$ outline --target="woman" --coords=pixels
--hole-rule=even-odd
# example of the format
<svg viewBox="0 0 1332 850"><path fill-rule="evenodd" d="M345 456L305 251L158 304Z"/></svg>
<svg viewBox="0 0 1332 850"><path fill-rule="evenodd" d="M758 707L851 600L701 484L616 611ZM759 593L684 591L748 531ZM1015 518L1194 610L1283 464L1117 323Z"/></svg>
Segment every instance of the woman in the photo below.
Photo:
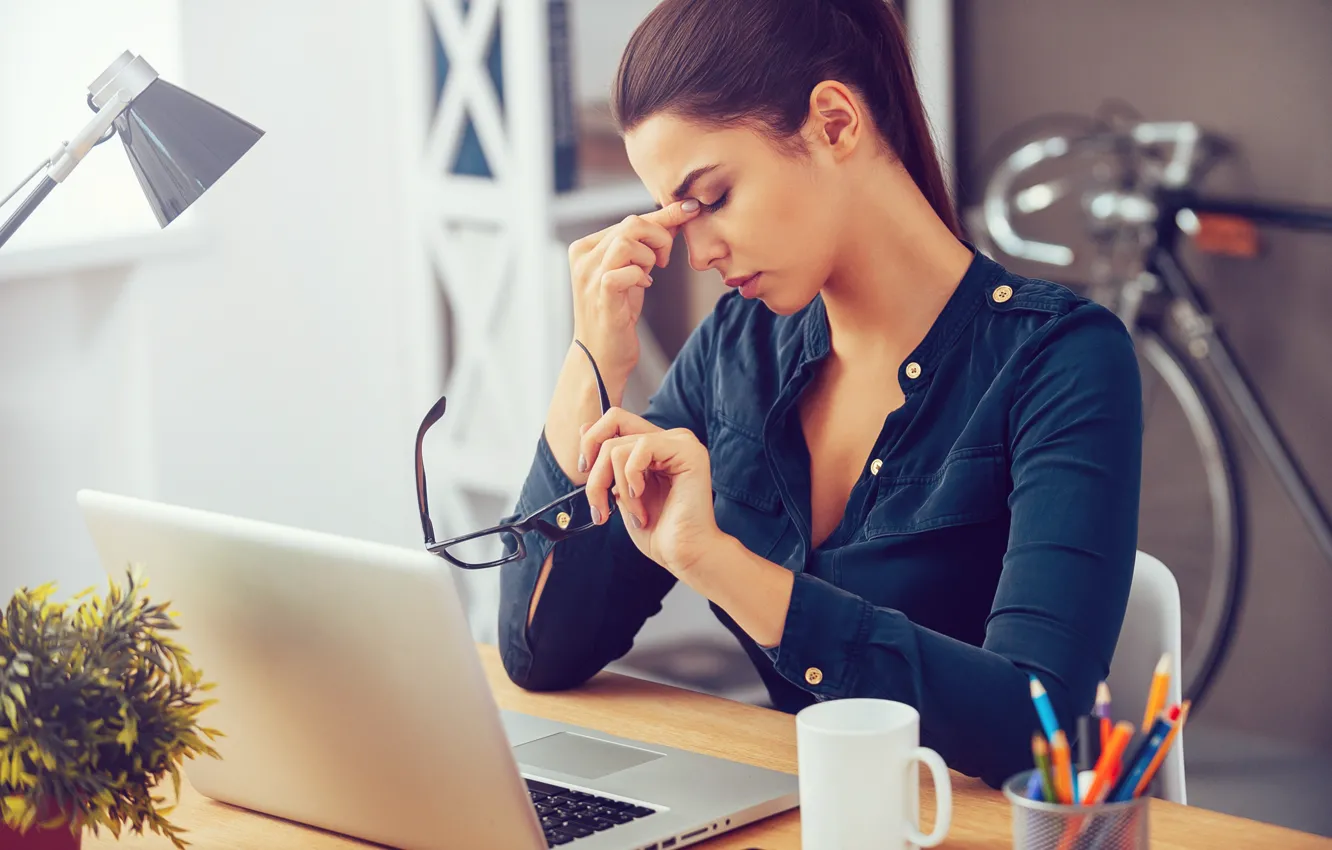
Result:
<svg viewBox="0 0 1332 850"><path fill-rule="evenodd" d="M664 0L636 30L622 59L612 95L631 164L663 208L579 240L570 247L576 336L595 357L615 404L637 359L635 327L654 266L666 266L673 238L683 236L694 269L716 269L732 288L690 337L643 417L615 408L600 419L595 381L582 352L571 344L518 511L532 510L587 482L573 520L599 526L557 545L529 534L526 557L502 568L501 652L512 680L531 690L574 687L628 650L636 633L678 579L704 595L753 660L777 707L791 712L822 698L873 697L903 701L921 711L923 740L956 769L995 785L1030 763L1030 735L1039 725L1029 694L1029 675L1040 677L1066 730L1091 706L1098 681L1106 677L1126 606L1135 552L1141 442L1139 378L1130 339L1115 315L1051 283L1012 275L961 240L910 66L901 19L881 0Z"/></svg>

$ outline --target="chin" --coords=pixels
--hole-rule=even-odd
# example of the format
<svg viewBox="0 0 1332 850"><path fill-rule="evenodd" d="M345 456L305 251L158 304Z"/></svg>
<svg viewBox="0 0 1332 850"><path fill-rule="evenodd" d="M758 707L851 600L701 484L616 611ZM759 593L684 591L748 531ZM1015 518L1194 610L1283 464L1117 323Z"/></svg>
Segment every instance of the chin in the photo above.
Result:
<svg viewBox="0 0 1332 850"><path fill-rule="evenodd" d="M788 291L766 292L760 292L758 298L769 310L778 315L789 316L799 312L809 305L817 295L818 291L810 293L795 293Z"/></svg>

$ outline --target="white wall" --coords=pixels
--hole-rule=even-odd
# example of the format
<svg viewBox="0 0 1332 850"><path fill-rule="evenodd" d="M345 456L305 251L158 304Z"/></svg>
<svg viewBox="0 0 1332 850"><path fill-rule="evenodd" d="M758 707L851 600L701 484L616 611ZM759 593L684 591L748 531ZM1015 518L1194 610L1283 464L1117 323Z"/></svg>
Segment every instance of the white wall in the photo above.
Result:
<svg viewBox="0 0 1332 850"><path fill-rule="evenodd" d="M77 487L91 486L371 539L415 545L418 533L410 454L423 400L410 397L401 342L405 294L414 284L412 221L404 203L404 156L415 140L403 140L399 53L407 3L339 3L335 14L320 0L186 2L182 4L183 54L190 89L265 129L268 134L197 204L197 246L174 258L148 260L135 267L0 281L0 589L57 578L68 591L102 578L72 498ZM94 154L127 163L112 142Z"/></svg>

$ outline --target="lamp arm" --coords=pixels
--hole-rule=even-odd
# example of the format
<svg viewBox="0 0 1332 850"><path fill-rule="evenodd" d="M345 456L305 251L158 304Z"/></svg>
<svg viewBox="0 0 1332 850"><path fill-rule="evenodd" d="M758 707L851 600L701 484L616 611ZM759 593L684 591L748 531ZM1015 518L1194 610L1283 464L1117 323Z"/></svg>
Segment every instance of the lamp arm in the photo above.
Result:
<svg viewBox="0 0 1332 850"><path fill-rule="evenodd" d="M2 199L0 199L0 210L24 187L40 172L51 164L52 158L44 160L23 178L21 182L8 194ZM63 145L60 150L63 151Z"/></svg>
<svg viewBox="0 0 1332 850"><path fill-rule="evenodd" d="M0 246L4 245L51 191L69 175L74 168L101 139L116 119L130 104L132 97L128 91L122 90L111 97L90 121L70 142L63 144L50 159L50 168L38 184L0 228ZM31 179L31 173L9 198Z"/></svg>
<svg viewBox="0 0 1332 850"><path fill-rule="evenodd" d="M129 91L121 90L107 100L106 104L99 109L97 113L71 141L64 146L60 154L55 157L47 176L57 183L62 183L74 168L99 141L108 130L116 119L129 105L132 99Z"/></svg>

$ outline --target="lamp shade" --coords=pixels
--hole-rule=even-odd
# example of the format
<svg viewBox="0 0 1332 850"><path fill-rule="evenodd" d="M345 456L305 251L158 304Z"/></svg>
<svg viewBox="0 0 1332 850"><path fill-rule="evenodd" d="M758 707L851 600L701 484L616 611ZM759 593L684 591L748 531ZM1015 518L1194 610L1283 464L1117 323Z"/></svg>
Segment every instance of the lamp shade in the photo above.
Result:
<svg viewBox="0 0 1332 850"><path fill-rule="evenodd" d="M114 123L139 182L161 226L165 227L210 187L262 137L263 131L231 113L158 77L138 94Z"/></svg>

